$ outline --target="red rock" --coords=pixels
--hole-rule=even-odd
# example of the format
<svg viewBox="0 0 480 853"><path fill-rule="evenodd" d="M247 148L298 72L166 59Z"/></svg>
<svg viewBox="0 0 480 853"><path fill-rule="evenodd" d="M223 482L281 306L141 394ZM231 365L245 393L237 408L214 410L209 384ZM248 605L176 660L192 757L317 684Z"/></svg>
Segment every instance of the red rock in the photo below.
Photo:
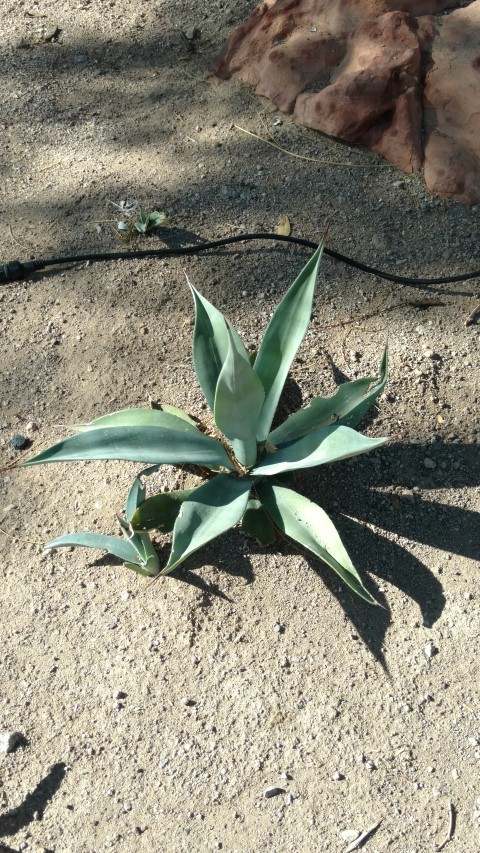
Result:
<svg viewBox="0 0 480 853"><path fill-rule="evenodd" d="M282 111L293 114L295 121L346 141L365 145L406 171L418 171L423 164L422 123L425 131L425 180L433 192L463 201L477 201L480 193L480 111L479 107L480 63L479 26L480 0L476 0L468 7L441 17L433 17L453 3L447 0L267 0L258 6L246 23L231 34L224 55L213 72L224 79L234 74L255 87L258 94L267 97ZM428 66L426 90L423 96L424 68ZM455 74L448 69L453 61Z"/></svg>
<svg viewBox="0 0 480 853"><path fill-rule="evenodd" d="M426 137L424 171L426 185L433 192L441 196L469 203L480 202L480 4L478 0L469 6L452 12L436 22L436 34L432 42L431 67L426 74L424 94L424 120Z"/></svg>

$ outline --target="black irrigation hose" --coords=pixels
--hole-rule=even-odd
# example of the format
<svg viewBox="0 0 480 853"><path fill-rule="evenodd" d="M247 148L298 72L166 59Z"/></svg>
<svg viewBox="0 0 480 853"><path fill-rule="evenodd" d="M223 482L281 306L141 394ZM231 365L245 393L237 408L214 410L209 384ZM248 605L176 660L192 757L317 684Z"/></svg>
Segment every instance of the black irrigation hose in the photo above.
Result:
<svg viewBox="0 0 480 853"><path fill-rule="evenodd" d="M93 262L154 257L160 258L189 255L239 242L251 240L272 240L299 245L315 250L318 244L304 238L268 233L245 233L202 243L175 248L152 249L130 252L113 252L66 256L44 260L40 259L23 262L16 260L0 266L0 285L25 279L45 267L82 262ZM448 284L480 278L480 270L453 276L434 278L411 278L384 272L326 247L324 251L326 255L360 270L392 282L412 286Z"/></svg>

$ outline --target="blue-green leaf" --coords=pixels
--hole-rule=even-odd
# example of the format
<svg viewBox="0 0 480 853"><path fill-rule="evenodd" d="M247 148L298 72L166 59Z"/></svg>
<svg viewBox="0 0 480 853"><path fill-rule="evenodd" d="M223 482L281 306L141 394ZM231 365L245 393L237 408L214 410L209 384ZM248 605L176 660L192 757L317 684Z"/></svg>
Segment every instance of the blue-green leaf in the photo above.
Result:
<svg viewBox="0 0 480 853"><path fill-rule="evenodd" d="M125 562L138 562L138 555L136 550L130 542L113 536L84 532L79 532L70 534L63 535L49 542L45 547L47 549L66 547L86 547L106 551Z"/></svg>
<svg viewBox="0 0 480 853"><path fill-rule="evenodd" d="M242 519L242 530L257 541L260 546L267 546L273 544L276 540L276 535L275 528L268 514L258 499L249 499L247 508Z"/></svg>
<svg viewBox="0 0 480 853"><path fill-rule="evenodd" d="M101 534L79 532L60 536L48 543L44 548L83 547L106 551L124 562L126 566L145 576L154 576L159 573L160 567L157 553L149 538L148 533L135 533L124 540L117 537Z"/></svg>
<svg viewBox="0 0 480 853"><path fill-rule="evenodd" d="M316 504L290 489L281 486L262 483L257 488L257 493L263 505L277 527L287 536L306 548L332 568L351 589L367 602L375 604L375 600L365 588L346 551L335 527L325 512Z"/></svg>
<svg viewBox="0 0 480 853"><path fill-rule="evenodd" d="M355 427L382 391L386 383L388 370L387 349L385 348L382 358L379 376L361 378L342 384L332 396L328 397L319 396L311 400L308 406L295 412L286 419L284 423L271 432L268 437L268 442L273 445L279 445L303 436L317 428L333 424Z"/></svg>
<svg viewBox="0 0 480 853"><path fill-rule="evenodd" d="M152 408L156 409L175 416L190 423L191 425L196 426L196 421L183 410L175 406L167 404L152 404Z"/></svg>
<svg viewBox="0 0 480 853"><path fill-rule="evenodd" d="M127 522L130 523L132 517L140 503L145 502L146 492L146 487L142 482L139 474L134 480L126 500L125 514Z"/></svg>
<svg viewBox="0 0 480 853"><path fill-rule="evenodd" d="M61 441L24 463L28 466L50 462L111 459L160 464L200 464L209 467L221 466L230 470L234 469L223 446L217 441L205 435L181 420L182 428L156 427L139 426L135 427L114 427L89 430Z"/></svg>
<svg viewBox="0 0 480 853"><path fill-rule="evenodd" d="M211 411L214 412L215 395L218 378L224 362L227 356L229 345L229 335L227 329L229 329L232 337L235 350L248 363L248 356L243 343L235 330L220 311L216 308L189 283L195 302L195 323L193 339L193 358L195 370L202 389Z"/></svg>
<svg viewBox="0 0 480 853"><path fill-rule="evenodd" d="M134 529L140 529L144 530L157 529L164 533L168 533L172 531L176 520L183 502L192 495L195 489L188 489L154 495L146 500L138 506L131 519L131 524Z"/></svg>
<svg viewBox="0 0 480 853"><path fill-rule="evenodd" d="M262 383L265 390L265 400L259 420L257 439L262 442L266 439L292 362L308 328L319 265L323 249L323 242L300 273L283 298L274 313L267 328L255 361L254 368Z"/></svg>
<svg viewBox="0 0 480 853"><path fill-rule="evenodd" d="M388 379L388 348L385 346L380 365L379 376L376 380L374 385L366 392L364 397L355 404L355 399L351 400L341 413L337 423L353 428L360 422L371 406L382 392Z"/></svg>
<svg viewBox="0 0 480 853"><path fill-rule="evenodd" d="M252 482L245 479L237 479L227 475L221 474L194 490L189 498L183 502L174 527L172 548L169 560L161 574L167 574L171 572L196 550L234 526L241 518L245 511Z"/></svg>
<svg viewBox="0 0 480 853"><path fill-rule="evenodd" d="M137 408L120 410L100 417L89 423L76 425L72 428L82 432L100 428L124 427L141 427L154 426L185 431L185 423L189 425L191 432L198 429L193 420L180 410L173 407L165 407L161 408Z"/></svg>
<svg viewBox="0 0 480 853"><path fill-rule="evenodd" d="M146 487L142 481L142 477L148 477L155 473L159 470L160 465L154 465L143 469L137 474L127 497L125 513L127 523L124 523L122 518L117 515L117 518L121 526L125 529L129 530L131 520L138 506L145 501L146 495Z"/></svg>
<svg viewBox="0 0 480 853"><path fill-rule="evenodd" d="M240 356L236 350L231 332L227 329L229 337L229 348L217 382L214 407L214 417L217 426L232 443L235 455L243 466L250 467L255 463L257 456L256 430L259 416L265 396L262 384L249 362Z"/></svg>
<svg viewBox="0 0 480 853"><path fill-rule="evenodd" d="M364 453L379 447L387 442L389 438L369 438L348 427L334 425L327 427L322 427L313 431L305 436L280 447L273 453L266 453L260 463L251 472L256 475L275 475L285 471L307 468L329 463Z"/></svg>

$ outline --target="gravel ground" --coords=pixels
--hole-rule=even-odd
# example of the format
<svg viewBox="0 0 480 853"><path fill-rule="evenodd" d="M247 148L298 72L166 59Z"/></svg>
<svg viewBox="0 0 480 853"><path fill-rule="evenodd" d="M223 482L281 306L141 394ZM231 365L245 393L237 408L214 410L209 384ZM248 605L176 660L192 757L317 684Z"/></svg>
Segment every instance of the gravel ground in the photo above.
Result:
<svg viewBox="0 0 480 853"><path fill-rule="evenodd" d="M478 325L464 325L480 297L478 280L439 287L400 287L325 258L309 332L293 368L287 405L297 405L349 378L375 371L387 337L391 356L390 383L364 428L368 435L390 435L391 443L372 454L298 476L296 487L328 510L366 584L385 609L373 608L352 597L325 568L284 543L262 550L235 531L196 553L180 576L149 584L106 557L81 550L43 555L44 542L77 528L112 533L135 466L113 462L25 468L9 467L67 433L64 426L123 407L145 405L150 397L201 413L202 398L191 365L192 308L183 273L232 320L249 345L258 342L272 309L307 258L304 249L247 243L204 256L58 267L0 290L0 390L1 693L0 733L22 733L16 744L0 736L0 850L87 853L145 851L345 851L358 834L381 822L363 846L370 853L425 853L439 849L472 853L480 842L480 705L478 697ZM141 6L94 2L5 3L0 21L3 84L0 255L3 261L123 248L115 226L121 201L170 213L170 228L133 241L140 249L273 228L287 213L297 235L316 239L330 220L330 247L377 267L410 276L441 276L480 268L479 210L430 197L419 179L403 175L373 155L297 127L237 83L217 84L204 75L229 33L253 8L251 3L150 2ZM182 487L185 476L166 466L158 484ZM10 439L20 433L30 438L30 451L13 450ZM276 142L292 156L238 130L238 126Z"/></svg>

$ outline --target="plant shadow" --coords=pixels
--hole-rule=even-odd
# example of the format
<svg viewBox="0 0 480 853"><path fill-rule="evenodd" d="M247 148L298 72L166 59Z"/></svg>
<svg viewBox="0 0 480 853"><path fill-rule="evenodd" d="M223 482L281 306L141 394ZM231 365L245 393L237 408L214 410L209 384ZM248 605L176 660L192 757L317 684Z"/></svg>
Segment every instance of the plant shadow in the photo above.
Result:
<svg viewBox="0 0 480 853"><path fill-rule="evenodd" d="M385 668L383 649L386 632L391 621L385 593L385 584L392 585L417 604L423 626L430 629L439 618L446 603L441 581L414 551L420 545L475 560L480 556L476 531L479 518L474 511L458 505L435 502L430 493L438 488L458 489L478 485L480 478L476 444L392 444L372 453L296 475L291 487L320 505L332 519L353 561L380 607L373 607L354 595L330 569L288 539L267 549L262 549L238 530L223 535L189 558L181 568L167 576L200 589L208 597L231 601L216 582L195 573L209 563L222 573L244 578L247 583L254 582L254 570L248 553L269 553L300 554L336 598L354 629L378 662ZM436 470L426 469L422 462L426 453L436 456L439 462ZM118 565L112 557L105 557L95 562Z"/></svg>
<svg viewBox="0 0 480 853"><path fill-rule="evenodd" d="M0 837L14 835L33 821L41 819L48 804L53 798L62 783L66 773L66 765L62 761L53 765L45 777L40 781L32 792L28 794L19 806L11 809L4 814L0 816ZM0 843L0 852L2 847Z"/></svg>

